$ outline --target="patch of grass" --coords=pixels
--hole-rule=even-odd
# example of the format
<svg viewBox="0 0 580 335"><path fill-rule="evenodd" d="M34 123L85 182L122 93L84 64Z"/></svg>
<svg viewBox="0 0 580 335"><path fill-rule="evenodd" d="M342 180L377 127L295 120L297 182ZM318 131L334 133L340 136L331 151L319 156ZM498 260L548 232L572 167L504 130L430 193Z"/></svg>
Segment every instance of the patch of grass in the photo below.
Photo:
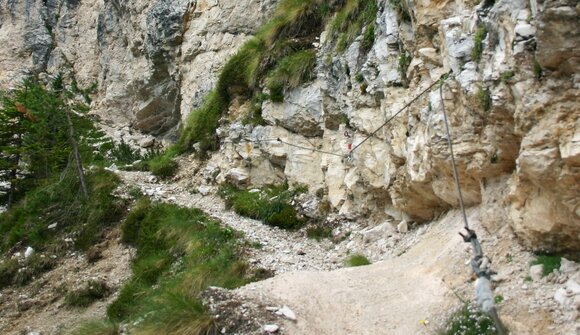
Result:
<svg viewBox="0 0 580 335"><path fill-rule="evenodd" d="M497 295L494 297L494 301L497 305L498 304L504 301L504 297L501 295Z"/></svg>
<svg viewBox="0 0 580 335"><path fill-rule="evenodd" d="M266 84L270 91L272 101L278 102L283 99L283 90L295 88L303 83L311 80L314 67L316 63L316 50L303 50L292 54L280 60L274 69L270 73L266 81Z"/></svg>
<svg viewBox="0 0 580 335"><path fill-rule="evenodd" d="M178 169L178 163L174 159L175 153L170 151L166 151L165 153L153 158L148 161L148 167L152 174L160 178L165 179L169 178L175 175Z"/></svg>
<svg viewBox="0 0 580 335"><path fill-rule="evenodd" d="M501 73L500 75L500 79L502 82L506 82L508 81L515 76L515 75L514 71L513 71L509 70L511 71L506 71Z"/></svg>
<svg viewBox="0 0 580 335"><path fill-rule="evenodd" d="M360 254L355 254L346 259L345 264L346 266L351 267L363 266L371 264L371 263L364 255Z"/></svg>
<svg viewBox="0 0 580 335"><path fill-rule="evenodd" d="M357 73L355 77L355 80L359 83L363 83L365 79L362 73Z"/></svg>
<svg viewBox="0 0 580 335"><path fill-rule="evenodd" d="M335 47L336 51L340 52L344 51L349 44L361 33L364 27L366 28L361 45L362 49L368 51L372 46L374 42L374 24L378 9L377 2L373 0L347 0L336 14L333 19L328 25L327 30L329 33L329 41L336 41Z"/></svg>
<svg viewBox="0 0 580 335"><path fill-rule="evenodd" d="M407 70L411 62L412 58L410 55L408 55L406 51L401 52L401 53L399 57L398 64L398 70L402 79L403 82L407 82Z"/></svg>
<svg viewBox="0 0 580 335"><path fill-rule="evenodd" d="M536 259L532 261L531 265L536 265L543 264L543 271L542 276L544 277L548 275L554 271L554 270L559 269L561 265L561 261L562 257L558 255L540 254L536 255Z"/></svg>
<svg viewBox="0 0 580 335"><path fill-rule="evenodd" d="M397 13L400 20L407 22L411 22L411 18L408 10L405 4L404 5L405 0L389 0L389 4L394 8Z"/></svg>
<svg viewBox="0 0 580 335"><path fill-rule="evenodd" d="M331 238L332 236L332 229L328 227L324 227L316 225L317 226L312 226L307 228L306 233L307 233L307 237L313 239L317 241L320 241L326 238Z"/></svg>
<svg viewBox="0 0 580 335"><path fill-rule="evenodd" d="M218 145L217 138L215 131L219 125L219 120L223 111L227 106L229 101L220 96L215 89L206 98L203 104L200 108L196 109L189 114L182 130L178 146L180 152L190 151L193 144L198 142L201 151L215 150Z"/></svg>
<svg viewBox="0 0 580 335"><path fill-rule="evenodd" d="M83 287L77 290L72 291L66 294L65 299L65 304L69 306L78 307L86 307L90 305L94 302L103 298L107 296L109 292L109 288L107 286L103 281L97 280L89 280Z"/></svg>
<svg viewBox="0 0 580 335"><path fill-rule="evenodd" d="M473 38L474 45L471 54L471 58L474 62L478 63L481 58L481 56L483 52L483 41L484 41L486 37L488 32L486 27L484 26L486 25L479 25L474 35L474 40Z"/></svg>
<svg viewBox="0 0 580 335"><path fill-rule="evenodd" d="M524 280L526 282L532 282L532 280L533 280L531 276L529 276L529 275L525 277Z"/></svg>
<svg viewBox="0 0 580 335"><path fill-rule="evenodd" d="M67 175L62 179L51 180L42 186L28 193L22 201L7 212L0 214L0 250L5 251L20 241L38 251L62 248L62 242L57 238L67 235L73 236L75 241L75 248L84 251L100 240L105 229L122 218L125 208L125 202L114 197L111 193L120 183L120 179L114 173L98 168L86 174L90 196L87 200L79 194L79 183L75 176ZM55 222L59 224L56 229L51 230L47 227Z"/></svg>
<svg viewBox="0 0 580 335"><path fill-rule="evenodd" d="M489 112L491 109L492 105L492 101L491 94L488 88L483 86L484 85L479 85L478 90L476 94L476 98L479 106L484 112Z"/></svg>
<svg viewBox="0 0 580 335"><path fill-rule="evenodd" d="M493 320L479 310L475 303L465 303L461 309L452 316L446 329L439 334L443 335L495 335L496 333Z"/></svg>
<svg viewBox="0 0 580 335"><path fill-rule="evenodd" d="M43 273L52 269L56 265L56 261L48 257L43 257L38 254L34 254L27 258L23 265L17 272L14 276L13 280L13 284L19 286L23 286L29 283Z"/></svg>
<svg viewBox="0 0 580 335"><path fill-rule="evenodd" d="M108 320L95 320L93 321L89 321L83 324L71 332L70 335L117 335L121 334L120 328L118 323L115 323Z"/></svg>
<svg viewBox="0 0 580 335"><path fill-rule="evenodd" d="M263 221L267 224L285 229L299 229L305 224L304 220L298 217L298 213L290 203L296 192L289 191L287 185L273 186L266 187L258 192L251 192L247 190L240 190L230 185L223 185L220 189L219 194L226 200L226 204L234 209L235 212L244 216Z"/></svg>
<svg viewBox="0 0 580 335"><path fill-rule="evenodd" d="M6 259L0 263L0 290L13 284L15 275L18 271L19 267L18 261L14 259Z"/></svg>
<svg viewBox="0 0 580 335"><path fill-rule="evenodd" d="M253 279L248 266L241 258L243 254L242 243L238 243L239 236L230 229L220 227L218 223L207 218L200 210L184 208L169 204L156 203L144 198L139 200L122 225L122 241L135 247L137 251L132 267L133 275L121 290L117 299L108 307L107 314L110 320L117 322L130 322L138 319L143 321L136 326L135 332L141 334L171 333L176 334L204 334L215 328L214 320L207 312L198 295L209 286L218 286L226 288L234 288L247 283Z"/></svg>
<svg viewBox="0 0 580 335"><path fill-rule="evenodd" d="M139 150L133 148L123 140L119 144L115 144L111 150L110 155L116 163L125 164L129 164L134 162L143 158Z"/></svg>

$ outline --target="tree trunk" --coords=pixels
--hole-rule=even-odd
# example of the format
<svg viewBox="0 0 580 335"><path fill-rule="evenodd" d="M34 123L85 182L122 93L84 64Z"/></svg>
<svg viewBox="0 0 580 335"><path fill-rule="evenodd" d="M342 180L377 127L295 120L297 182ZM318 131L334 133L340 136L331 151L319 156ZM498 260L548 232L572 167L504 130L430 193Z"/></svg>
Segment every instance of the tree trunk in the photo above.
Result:
<svg viewBox="0 0 580 335"><path fill-rule="evenodd" d="M68 111L64 111L67 119L68 124L69 136L69 140L71 143L75 159L80 181L82 191L85 197L85 198L89 198L89 194L85 179L84 170L83 170L81 158L76 139L74 137L74 127L70 116Z"/></svg>

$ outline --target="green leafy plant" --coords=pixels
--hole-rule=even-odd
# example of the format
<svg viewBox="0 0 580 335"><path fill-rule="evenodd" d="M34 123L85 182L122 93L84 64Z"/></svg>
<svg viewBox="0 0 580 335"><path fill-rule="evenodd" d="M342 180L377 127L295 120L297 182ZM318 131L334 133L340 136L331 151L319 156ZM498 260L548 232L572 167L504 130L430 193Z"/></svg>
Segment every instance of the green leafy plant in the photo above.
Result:
<svg viewBox="0 0 580 335"><path fill-rule="evenodd" d="M349 267L354 267L368 265L372 263L363 255L361 254L355 254L351 256L345 261L345 265Z"/></svg>

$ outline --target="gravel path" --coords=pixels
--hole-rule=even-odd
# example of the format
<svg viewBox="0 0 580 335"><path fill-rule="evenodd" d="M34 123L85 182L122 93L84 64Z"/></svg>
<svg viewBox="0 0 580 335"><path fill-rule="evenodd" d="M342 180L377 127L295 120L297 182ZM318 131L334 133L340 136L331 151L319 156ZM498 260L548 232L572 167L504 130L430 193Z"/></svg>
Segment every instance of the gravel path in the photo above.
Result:
<svg viewBox="0 0 580 335"><path fill-rule="evenodd" d="M226 210L224 202L219 196L195 194L189 192L178 184L159 182L147 172L123 171L115 171L128 185L139 187L143 193L156 200L174 203L186 207L194 207L202 210L209 216L238 231L243 232L245 236L250 242L259 243L260 248L251 248L250 253L250 263L280 273L302 270L332 270L342 266L342 261L346 256L335 245L328 241L320 242L306 238L302 232L292 232L268 226L259 221L243 217L230 210Z"/></svg>

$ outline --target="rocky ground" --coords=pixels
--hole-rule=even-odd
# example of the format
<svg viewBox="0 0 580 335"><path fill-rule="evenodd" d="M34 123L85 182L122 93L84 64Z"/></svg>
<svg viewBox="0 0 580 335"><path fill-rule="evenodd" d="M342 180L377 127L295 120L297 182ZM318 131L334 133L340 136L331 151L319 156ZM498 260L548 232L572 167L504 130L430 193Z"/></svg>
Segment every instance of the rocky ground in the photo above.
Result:
<svg viewBox="0 0 580 335"><path fill-rule="evenodd" d="M346 237L339 242L310 240L301 232L289 232L267 226L258 221L241 217L225 208L223 201L209 188L202 193L198 187L194 191L182 178L165 183L144 172L116 171L128 185L118 192L125 195L129 189L136 187L154 199L202 209L210 216L243 233L258 248L251 248L250 255L252 265L273 271L274 277L233 291L211 288L204 296L224 334L263 334L268 331L287 334L431 334L442 328L451 312L461 304L457 296L470 301L473 297L473 278L468 264L472 250L456 235L462 225L458 211L453 211L428 225L410 226L407 232L398 231L395 223L389 222L370 228L363 222L342 222L340 232ZM478 207L469 211L470 222L479 234L485 252L492 260L492 267L499 273L494 278L496 295L504 300L498 304L501 317L515 334L577 334L580 330L578 311L580 299L580 268L577 263L565 261L558 272L543 278L528 267L534 256L522 248L507 226L490 236L480 225ZM102 278L114 291L127 278L131 252L119 244L117 231L111 231L102 251L103 259L90 265L84 256L71 253L58 267L27 286L19 289L5 289L0 294L0 331L7 334L18 334L36 331L42 334L60 334L84 319L103 316L106 305L113 299L114 294L86 309L74 309L63 306L62 287L74 287L90 278ZM372 265L354 268L344 268L344 261L351 253L362 253L372 261Z"/></svg>

